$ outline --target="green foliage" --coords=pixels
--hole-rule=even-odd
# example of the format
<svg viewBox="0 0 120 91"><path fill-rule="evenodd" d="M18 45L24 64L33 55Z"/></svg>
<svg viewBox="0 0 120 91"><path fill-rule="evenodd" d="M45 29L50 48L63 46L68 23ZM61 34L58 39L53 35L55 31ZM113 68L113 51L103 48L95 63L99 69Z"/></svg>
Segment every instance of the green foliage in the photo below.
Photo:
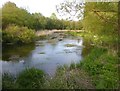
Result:
<svg viewBox="0 0 120 91"><path fill-rule="evenodd" d="M49 17L45 17L40 13L34 13L30 14L27 10L20 8L17 7L15 3L9 2L8 2L4 4L2 8L2 28L4 29L10 24L15 24L21 26L25 26L32 29L38 30L49 29L49 30L56 29L81 29L82 26L80 22L72 21L61 20L57 19L56 15L54 14L56 13L52 13L52 15L48 18Z"/></svg>
<svg viewBox="0 0 120 91"><path fill-rule="evenodd" d="M5 89L7 88L8 89L14 88L14 90L17 86L17 84L15 84L15 78L11 75L7 73L4 73L2 77L2 88Z"/></svg>
<svg viewBox="0 0 120 91"><path fill-rule="evenodd" d="M75 69L77 64L75 63L71 63L70 68L71 69Z"/></svg>
<svg viewBox="0 0 120 91"><path fill-rule="evenodd" d="M41 88L42 84L43 86L44 80L44 75L43 71L33 68L29 69L27 69L21 73L19 75L16 82L18 83L20 88L30 88L28 89L33 88Z"/></svg>
<svg viewBox="0 0 120 91"><path fill-rule="evenodd" d="M35 37L35 35L34 30L29 29L26 27L20 27L16 25L9 25L6 29L2 31L3 35L2 38L3 36L3 43L29 43L34 41Z"/></svg>
<svg viewBox="0 0 120 91"><path fill-rule="evenodd" d="M33 25L33 28L37 30L41 29L45 29L46 27L47 22L45 17L40 13L33 13L32 16L34 19L33 23L34 21Z"/></svg>
<svg viewBox="0 0 120 91"><path fill-rule="evenodd" d="M85 48L83 48L82 55L83 53L84 57L83 61L80 62L80 64L76 64L77 67L81 69L83 69L88 72L91 77L92 77L93 81L94 84L97 89L102 89L111 88L113 89L118 88L119 84L118 83L119 78L118 75L118 65L117 67L118 63L118 57L116 48L116 44L118 43L117 35L116 37L111 35L108 36L104 35L95 34L89 31L90 32L85 32L87 31L80 33L69 32L69 34L73 35L74 36L82 36L84 41L83 46L84 44ZM71 66L73 66L74 67L73 63Z"/></svg>
<svg viewBox="0 0 120 91"><path fill-rule="evenodd" d="M118 75L117 62L118 58L117 56L112 54L113 53L108 54L110 53L106 51L108 50L101 48L93 48L89 54L89 55L85 57L78 67L82 68L88 72L92 78L93 80L94 85L95 83L96 88L100 89L103 88L101 89L105 88L103 89L107 88L111 88L113 89L118 88Z"/></svg>
<svg viewBox="0 0 120 91"><path fill-rule="evenodd" d="M11 26L5 27L9 24L16 23L14 24L25 26L36 29L36 30L43 29L74 29L82 29L82 23L85 30L85 32L81 33L69 32L69 34L76 36L82 36L84 40L83 46L84 44L85 48L82 52L87 51L87 53L84 57L80 64L71 64L70 69L66 69L68 67L62 68L57 72L55 77L45 84L48 84L42 88L48 87L53 88L88 88L88 85L81 83L82 79L79 78L87 79L83 77L87 76L82 74L85 73L80 70L81 69L85 71L89 74L92 79L94 84L97 89L103 89L110 88L114 89L118 88L119 85L118 80L118 64L117 59L118 61L117 49L118 37L117 30L118 32L117 25L118 27L117 20L117 15L118 11L117 6L118 3L103 2L101 3L97 2L89 3L85 3L84 13L84 17L83 22L79 21L77 21L79 22L54 19L46 18L44 17L40 14L32 14L32 18L31 15L26 10L18 8L14 3L9 2L3 6L3 27L7 28L3 31L3 42L21 42L25 43L26 42L30 42L34 39L33 35L34 35L33 31L25 27ZM41 88L43 81L44 83L43 77L43 73L32 69L29 72L27 68L27 70L20 74L16 82L20 88L24 87L25 88ZM67 4L63 3L61 9L62 10L69 13L70 10L66 9L70 7L71 8L75 6L75 10L80 11L83 5L78 5L78 3L72 3L67 2L69 6L65 9L64 5L67 6ZM10 77L6 76L4 77L8 80L3 79L4 86L2 87L8 88L12 87L13 89L14 84L15 84L13 79ZM76 71L76 66L78 67L77 69ZM78 77L81 76L82 75L82 77ZM18 17L21 16L23 17ZM27 20L29 19L30 21ZM29 38L30 35L30 40Z"/></svg>
<svg viewBox="0 0 120 91"><path fill-rule="evenodd" d="M27 12L27 10L20 8L17 7L16 4L15 4L11 2L8 2L4 4L2 8L2 28L4 29L10 24L15 24L21 26L26 26L30 28L33 28L33 18L30 13Z"/></svg>
<svg viewBox="0 0 120 91"><path fill-rule="evenodd" d="M117 13L118 13L117 10L118 10L117 7L118 3L108 2L98 2L100 3L95 2L89 3L90 2L86 3L85 4L85 9L84 18L84 22L83 24L86 31L90 31L95 34L103 35L103 34L107 35L111 35L113 36L117 34L117 24L118 26L117 21L118 20Z"/></svg>
<svg viewBox="0 0 120 91"><path fill-rule="evenodd" d="M57 17L55 13L52 13L50 17L52 19L57 19Z"/></svg>
<svg viewBox="0 0 120 91"><path fill-rule="evenodd" d="M3 75L2 81L3 85L2 83L3 89L36 89L40 88L38 89L42 88L43 85L45 80L44 78L45 74L44 75L43 71L33 68L29 68L31 69L26 69L19 74L16 78L13 76L9 74L8 73Z"/></svg>

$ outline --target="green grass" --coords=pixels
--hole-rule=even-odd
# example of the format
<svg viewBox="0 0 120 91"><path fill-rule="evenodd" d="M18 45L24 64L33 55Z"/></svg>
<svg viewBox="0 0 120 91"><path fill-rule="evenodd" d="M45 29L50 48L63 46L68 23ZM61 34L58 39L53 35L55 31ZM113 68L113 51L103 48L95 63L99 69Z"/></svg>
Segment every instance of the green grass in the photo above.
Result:
<svg viewBox="0 0 120 91"><path fill-rule="evenodd" d="M68 34L75 36L82 36L84 41L83 40L83 45L86 47L83 50L82 55L83 53L84 58L80 64L77 64L77 68L83 69L83 70L87 72L92 79L92 81L96 89L110 89L115 89L119 87L119 83L118 68L118 56L117 47L118 39L117 35L96 35L90 32L76 33L69 32ZM72 68L76 67L73 64L72 63Z"/></svg>
<svg viewBox="0 0 120 91"><path fill-rule="evenodd" d="M41 87L44 82L44 75L43 71L33 68L29 69L27 69L21 73L20 74L18 77L17 81L16 81L19 85L20 88L30 88L28 89L33 88L31 89L36 88L41 88Z"/></svg>
<svg viewBox="0 0 120 91"><path fill-rule="evenodd" d="M11 74L5 73L4 73L2 77L2 88L5 89L16 89L18 87L16 83L15 85L15 79Z"/></svg>
<svg viewBox="0 0 120 91"><path fill-rule="evenodd" d="M13 76L9 74L4 74L3 77L2 83L3 89L10 89L8 88L13 89L38 89L42 88L45 81L45 77L44 79L45 73L44 75L43 71L33 68L29 69L26 69L19 74L15 79L14 76Z"/></svg>
<svg viewBox="0 0 120 91"><path fill-rule="evenodd" d="M91 77L92 77L93 81L94 84L97 89L102 89L111 88L113 89L118 88L119 84L118 83L119 78L118 75L118 70L117 66L118 62L117 63L118 58L117 55L113 55L112 53L109 53L107 49L101 48L93 48L89 54L89 55L85 57L81 63L77 65L79 69L80 68L84 69L87 73L88 72Z"/></svg>

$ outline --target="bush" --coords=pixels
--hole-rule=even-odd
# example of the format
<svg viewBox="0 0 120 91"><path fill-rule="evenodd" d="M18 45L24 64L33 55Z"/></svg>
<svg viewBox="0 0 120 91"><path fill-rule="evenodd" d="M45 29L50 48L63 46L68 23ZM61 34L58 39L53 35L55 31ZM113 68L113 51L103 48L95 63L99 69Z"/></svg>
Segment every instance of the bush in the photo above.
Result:
<svg viewBox="0 0 120 91"><path fill-rule="evenodd" d="M19 84L19 88L30 88L28 89L33 88L31 89L37 88L41 88L44 82L44 75L43 71L33 68L29 69L24 70L22 73L19 74L19 75L16 82L17 83Z"/></svg>
<svg viewBox="0 0 120 91"><path fill-rule="evenodd" d="M3 36L3 41L2 39L3 43L29 43L34 41L35 37L35 32L33 30L29 29L26 27L20 27L16 25L9 25L6 29L2 31L3 35L2 38Z"/></svg>

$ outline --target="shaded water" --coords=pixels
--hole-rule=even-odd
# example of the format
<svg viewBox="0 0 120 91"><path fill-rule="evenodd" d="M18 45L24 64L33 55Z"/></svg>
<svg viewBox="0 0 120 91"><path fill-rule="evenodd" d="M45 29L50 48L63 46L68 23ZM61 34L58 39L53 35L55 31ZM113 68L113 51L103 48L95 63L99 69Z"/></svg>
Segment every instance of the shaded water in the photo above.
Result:
<svg viewBox="0 0 120 91"><path fill-rule="evenodd" d="M42 40L36 41L35 46L34 44L21 46L7 46L3 48L2 61L1 60L0 62L2 62L2 69L3 73L6 72L8 72L15 75L17 74L26 68L29 67L29 68L34 67L42 70L46 73L52 76L53 75L54 75L56 70L58 66L67 65L69 66L72 63L79 63L82 58L81 54L82 52L82 44L83 40L80 38L79 40L75 38L72 38L68 37L70 38L65 38L59 41L56 37L56 39L48 40ZM70 45L71 46L66 46L66 45Z"/></svg>

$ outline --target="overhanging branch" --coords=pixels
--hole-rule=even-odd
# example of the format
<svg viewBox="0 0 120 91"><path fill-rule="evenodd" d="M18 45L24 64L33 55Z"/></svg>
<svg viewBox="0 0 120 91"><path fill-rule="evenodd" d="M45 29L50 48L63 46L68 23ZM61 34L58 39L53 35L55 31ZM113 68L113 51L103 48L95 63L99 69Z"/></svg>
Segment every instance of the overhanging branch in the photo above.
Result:
<svg viewBox="0 0 120 91"><path fill-rule="evenodd" d="M106 22L107 22L118 25L118 23L117 22L113 22L107 19L98 13L99 12L101 11L92 10L99 18Z"/></svg>

